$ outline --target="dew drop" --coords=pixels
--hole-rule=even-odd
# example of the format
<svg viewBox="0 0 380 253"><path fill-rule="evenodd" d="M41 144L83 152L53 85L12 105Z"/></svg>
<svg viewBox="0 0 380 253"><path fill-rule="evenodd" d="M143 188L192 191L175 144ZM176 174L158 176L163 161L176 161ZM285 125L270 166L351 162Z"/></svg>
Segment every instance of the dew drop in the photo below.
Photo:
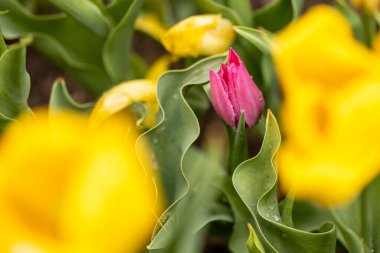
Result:
<svg viewBox="0 0 380 253"><path fill-rule="evenodd" d="M151 141L155 144L159 143L158 142L158 140L159 139L155 138Z"/></svg>
<svg viewBox="0 0 380 253"><path fill-rule="evenodd" d="M274 207L272 206L268 207L272 210L274 210Z"/></svg>
<svg viewBox="0 0 380 253"><path fill-rule="evenodd" d="M176 100L177 98L178 100L178 94L175 94L171 97Z"/></svg>
<svg viewBox="0 0 380 253"><path fill-rule="evenodd" d="M287 239L288 235L286 233L282 233L281 236L283 239Z"/></svg>
<svg viewBox="0 0 380 253"><path fill-rule="evenodd" d="M270 217L269 213L266 213L266 217L270 218L268 217Z"/></svg>
<svg viewBox="0 0 380 253"><path fill-rule="evenodd" d="M273 217L276 222L279 222L280 221L280 217L278 215L274 215Z"/></svg>

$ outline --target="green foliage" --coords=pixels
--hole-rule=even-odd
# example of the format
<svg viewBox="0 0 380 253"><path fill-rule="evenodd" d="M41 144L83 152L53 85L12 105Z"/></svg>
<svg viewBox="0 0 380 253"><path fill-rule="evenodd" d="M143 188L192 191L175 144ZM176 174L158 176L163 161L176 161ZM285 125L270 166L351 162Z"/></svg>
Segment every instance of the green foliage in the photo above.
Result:
<svg viewBox="0 0 380 253"><path fill-rule="evenodd" d="M303 1L301 0L275 0L268 4L262 8L254 12L253 17L255 27L262 27L272 32L275 32L279 30L284 27L294 19L298 17L302 9Z"/></svg>
<svg viewBox="0 0 380 253"><path fill-rule="evenodd" d="M366 187L358 197L357 199L348 205L340 208L332 209L331 212L333 219L337 225L339 232L339 238L343 245L347 248L350 253L363 253L378 252L380 249L380 221L378 217L380 210L380 202L373 199L377 199L380 193L380 177L378 177Z"/></svg>
<svg viewBox="0 0 380 253"><path fill-rule="evenodd" d="M299 252L320 253L324 252L329 253L335 252L335 228L333 224L328 223L319 228L319 233L312 233L295 229L284 224L279 209L277 197L277 177L273 163L273 158L279 147L280 143L280 133L275 118L270 111L267 118L266 131L261 150L257 156L243 163L235 170L232 180L235 188L238 194L250 212L254 220L253 226L263 246L265 252L284 252L295 253Z"/></svg>
<svg viewBox="0 0 380 253"><path fill-rule="evenodd" d="M6 47L2 38L1 37L0 46L0 98L0 128L3 129L9 121L13 120L21 113L29 109L27 101L30 88L30 79L25 67L25 53L26 55L25 45L28 41L23 41L8 48Z"/></svg>
<svg viewBox="0 0 380 253"><path fill-rule="evenodd" d="M65 81L62 79L57 79L53 85L50 97L49 106L49 111L52 112L58 111L64 109L81 112L85 112L86 113L90 112L92 108L92 104L88 103L89 104L79 104L71 98L71 97L66 87Z"/></svg>
<svg viewBox="0 0 380 253"><path fill-rule="evenodd" d="M154 128L147 132L147 136L152 142L152 146L154 155L154 159L157 163L169 205L174 203L183 196L189 188L183 175L182 166L183 157L188 148L195 140L198 136L200 131L198 122L196 117L184 98L183 90L186 86L193 85L201 85L207 82L210 69L217 69L226 56L217 56L202 60L188 69L169 71L160 77L158 84L158 99L163 115L163 120Z"/></svg>
<svg viewBox="0 0 380 253"><path fill-rule="evenodd" d="M28 10L15 0L0 1L0 10L8 11L0 15L0 28L5 37L11 39L18 38L30 34L34 36L33 45L82 83L89 91L96 95L100 95L112 86L126 80L134 75L133 68L129 68L130 47L134 22L144 0L127 1L125 0L115 1L109 6L102 8L90 1L69 1L51 0L65 14L56 14L47 16L35 15ZM111 20L107 19L111 15Z"/></svg>

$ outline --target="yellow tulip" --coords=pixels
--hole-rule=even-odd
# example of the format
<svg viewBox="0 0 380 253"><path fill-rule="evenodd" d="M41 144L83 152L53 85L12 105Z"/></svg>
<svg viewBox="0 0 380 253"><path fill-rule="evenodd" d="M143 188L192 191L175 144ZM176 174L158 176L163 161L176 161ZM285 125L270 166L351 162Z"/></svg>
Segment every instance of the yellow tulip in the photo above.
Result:
<svg viewBox="0 0 380 253"><path fill-rule="evenodd" d="M135 102L143 102L147 104L157 104L156 93L156 84L154 81L147 79L142 79L138 80L134 80L125 82L118 85L103 94L103 96L99 99L94 108L91 115L91 124L93 127L97 127L102 124L108 119L122 111L129 106ZM153 108L149 108L154 110L147 111L147 113L151 112L154 114L158 111ZM155 125L155 120L150 120L150 126Z"/></svg>
<svg viewBox="0 0 380 253"><path fill-rule="evenodd" d="M378 131L380 127L380 121L376 115L380 109L380 62L379 55L362 45L354 39L348 22L332 7L322 5L314 8L276 36L273 51L273 56L284 94L284 103L282 109L283 128L285 140L278 154L279 175L282 189L286 191L294 189L297 198L312 200L323 205L334 205L351 201L380 171L380 135Z"/></svg>
<svg viewBox="0 0 380 253"><path fill-rule="evenodd" d="M88 118L69 112L62 112L49 116L46 111L37 111L34 118L24 116L17 122L11 124L2 137L0 149L0 252L67 253L103 253L140 252L152 230L160 210L160 201L157 197L153 174L147 155L148 150L140 145L142 157L136 155L135 143L137 136L133 125L129 121L114 119L105 126L92 131L88 130Z"/></svg>
<svg viewBox="0 0 380 253"><path fill-rule="evenodd" d="M354 6L358 8L367 10L372 12L378 10L380 3L380 1L378 0L351 0L351 2Z"/></svg>
<svg viewBox="0 0 380 253"><path fill-rule="evenodd" d="M225 52L234 40L235 34L232 25L230 21L221 17L221 15L214 15L210 14L208 15L202 15L192 16L183 20L176 24L161 36L161 41L167 51L175 56L184 57L190 56L193 57L197 57L200 55L211 55Z"/></svg>
<svg viewBox="0 0 380 253"><path fill-rule="evenodd" d="M135 29L139 31L143 32L149 35L153 38L157 40L159 40L160 36L167 30L167 27L160 21L158 17L153 14L146 14L138 17L135 24Z"/></svg>

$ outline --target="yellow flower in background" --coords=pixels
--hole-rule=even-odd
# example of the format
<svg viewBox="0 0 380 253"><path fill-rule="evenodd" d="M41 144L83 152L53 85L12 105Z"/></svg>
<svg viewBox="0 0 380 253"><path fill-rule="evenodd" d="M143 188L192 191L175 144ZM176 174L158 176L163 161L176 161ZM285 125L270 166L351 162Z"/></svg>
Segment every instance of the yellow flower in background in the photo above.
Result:
<svg viewBox="0 0 380 253"><path fill-rule="evenodd" d="M380 1L378 0L350 0L350 1L354 6L358 8L363 9L370 11L374 11L378 10L380 3Z"/></svg>
<svg viewBox="0 0 380 253"><path fill-rule="evenodd" d="M124 82L112 88L103 94L96 104L91 115L91 125L96 127L103 124L108 119L116 116L134 103L137 102L144 103L146 112L145 116L142 120L142 122L138 121L137 124L141 124L148 128L153 127L156 123L156 114L159 108L156 94L157 86L157 82L161 74L168 70L172 61L171 55L164 55L157 59L152 65L146 74L146 79L138 79Z"/></svg>
<svg viewBox="0 0 380 253"><path fill-rule="evenodd" d="M112 88L108 91L103 94L96 104L92 112L91 117L91 124L97 127L97 126L102 125L105 121L121 112L129 106L136 102L144 102L146 105L157 104L156 91L156 84L154 81L147 79L140 79L125 82L118 85ZM155 118L155 114L157 110L152 111L153 115L150 115L150 111L147 111L149 121L147 125L152 126L156 123ZM149 107L148 109L154 109Z"/></svg>
<svg viewBox="0 0 380 253"><path fill-rule="evenodd" d="M135 145L137 134L132 123L126 120L115 119L104 126L93 131L88 130L88 118L68 111L49 116L46 111L37 111L35 117L25 116L15 123L11 124L2 137L0 151L0 252L67 253L101 253L140 252L149 236L160 213L161 203L157 196L153 173L148 159L149 151L140 145L139 153L144 156L137 156Z"/></svg>
<svg viewBox="0 0 380 253"><path fill-rule="evenodd" d="M354 198L380 171L380 120L377 116L380 108L380 59L378 54L368 49L355 40L349 25L342 15L331 7L322 5L314 8L279 34L276 38L273 50L273 56L284 94L284 101L282 109L282 120L285 140L278 153L278 163L281 186L284 191L295 190L296 198L312 200L323 205L331 205L344 203Z"/></svg>
<svg viewBox="0 0 380 253"><path fill-rule="evenodd" d="M200 55L211 55L225 52L230 46L234 39L235 35L232 24L229 20L222 18L222 16L217 14L210 14L208 15L198 15L187 18L177 23L161 36L161 41L167 51L175 56L182 57L188 57L186 56L197 57Z"/></svg>
<svg viewBox="0 0 380 253"><path fill-rule="evenodd" d="M139 31L143 32L149 35L153 38L159 41L160 40L160 36L167 30L167 28L155 14L146 14L138 17L135 23L135 29Z"/></svg>

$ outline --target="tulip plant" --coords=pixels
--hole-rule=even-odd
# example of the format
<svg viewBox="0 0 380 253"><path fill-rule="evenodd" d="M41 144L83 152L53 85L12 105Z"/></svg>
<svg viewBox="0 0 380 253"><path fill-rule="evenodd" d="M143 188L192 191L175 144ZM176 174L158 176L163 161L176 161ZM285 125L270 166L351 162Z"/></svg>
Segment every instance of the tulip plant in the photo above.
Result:
<svg viewBox="0 0 380 253"><path fill-rule="evenodd" d="M376 0L338 0L326 1L284 0L263 1L237 0L232 1L212 0L0 0L0 253L183 253L206 252L261 253L359 253L380 252L380 2ZM92 102L82 103L72 98L63 78L58 76L51 89L50 100L36 108L29 105L30 88L34 86L27 69L28 53L32 47L63 71L92 96Z"/></svg>

